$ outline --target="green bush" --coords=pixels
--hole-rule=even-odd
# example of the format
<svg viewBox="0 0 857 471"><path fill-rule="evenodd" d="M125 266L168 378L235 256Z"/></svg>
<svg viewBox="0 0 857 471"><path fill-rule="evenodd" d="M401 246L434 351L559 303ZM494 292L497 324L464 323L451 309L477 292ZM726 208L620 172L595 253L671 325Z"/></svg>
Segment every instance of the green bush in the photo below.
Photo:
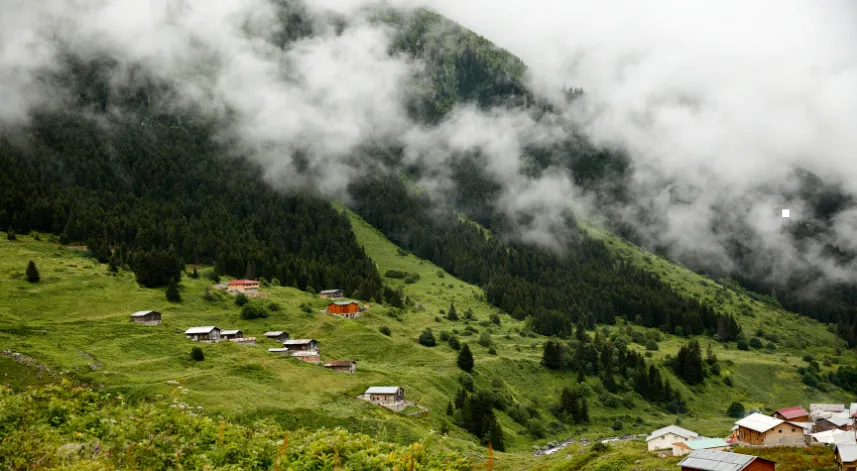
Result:
<svg viewBox="0 0 857 471"><path fill-rule="evenodd" d="M436 344L436 340L430 328L426 328L420 335L418 339L419 343L424 346L429 347L434 347Z"/></svg>
<svg viewBox="0 0 857 471"><path fill-rule="evenodd" d="M237 306L241 307L245 305L250 301L244 293L238 293L235 298L234 302Z"/></svg>
<svg viewBox="0 0 857 471"><path fill-rule="evenodd" d="M381 326L379 329L380 333L387 336L391 336L391 329L387 326Z"/></svg>
<svg viewBox="0 0 857 471"><path fill-rule="evenodd" d="M764 347L764 346L759 338L755 337L754 337L750 339L749 346L756 349L760 349Z"/></svg>
<svg viewBox="0 0 857 471"><path fill-rule="evenodd" d="M745 409L744 405L738 402L732 402L728 408L726 412L727 416L733 418L740 419L744 417L745 413Z"/></svg>
<svg viewBox="0 0 857 471"><path fill-rule="evenodd" d="M744 351L748 351L749 349L749 347L746 341L742 340L740 340L739 342L738 340L737 347L738 349Z"/></svg>
<svg viewBox="0 0 857 471"><path fill-rule="evenodd" d="M205 357L204 358L204 353L202 349L198 346L194 346L191 350L190 355L193 360L199 362L203 361Z"/></svg>
<svg viewBox="0 0 857 471"><path fill-rule="evenodd" d="M247 304L243 306L240 315L241 319L249 320L262 318L266 318L269 316L268 311L264 308L260 306L253 304Z"/></svg>

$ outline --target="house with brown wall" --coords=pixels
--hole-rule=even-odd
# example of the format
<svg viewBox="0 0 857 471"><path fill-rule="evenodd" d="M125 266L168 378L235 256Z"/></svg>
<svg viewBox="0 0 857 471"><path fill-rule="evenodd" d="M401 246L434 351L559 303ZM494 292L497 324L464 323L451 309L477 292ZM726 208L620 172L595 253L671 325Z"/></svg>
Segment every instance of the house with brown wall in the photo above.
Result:
<svg viewBox="0 0 857 471"><path fill-rule="evenodd" d="M801 446L807 443L803 426L759 413L754 413L736 422L737 429L734 437L743 445L758 446Z"/></svg>
<svg viewBox="0 0 857 471"><path fill-rule="evenodd" d="M857 443L849 443L836 445L834 451L839 468L839 471L857 471Z"/></svg>
<svg viewBox="0 0 857 471"><path fill-rule="evenodd" d="M356 361L352 360L336 360L332 361L324 362L323 366L334 371L352 374L356 372Z"/></svg>
<svg viewBox="0 0 857 471"><path fill-rule="evenodd" d="M809 422L809 412L798 406L781 409L773 413L772 417L786 421L797 422Z"/></svg>

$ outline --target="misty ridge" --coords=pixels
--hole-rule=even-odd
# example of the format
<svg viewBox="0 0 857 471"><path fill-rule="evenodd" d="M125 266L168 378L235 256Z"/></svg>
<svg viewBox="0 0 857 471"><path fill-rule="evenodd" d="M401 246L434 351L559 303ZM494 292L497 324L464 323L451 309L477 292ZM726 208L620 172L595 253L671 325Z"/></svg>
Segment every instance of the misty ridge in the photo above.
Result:
<svg viewBox="0 0 857 471"><path fill-rule="evenodd" d="M367 176L404 174L421 190L510 239L559 251L576 237L575 218L605 225L633 241L714 276L737 274L780 283L797 276L810 293L820 281L854 282L853 254L857 247L857 167L852 130L857 127L857 54L855 8L846 2L756 2L751 6L733 2L642 5L616 0L595 6L580 2L393 1L389 3L267 0L171 1L12 1L0 22L0 81L5 97L0 117L4 134L11 136L27 126L33 114L71 108L84 96L97 104L81 111L105 124L163 114L218 123L217 139L235 154L260 164L273 187L288 192L309 192L350 203L349 187ZM522 58L524 62L440 17L419 8L434 10ZM75 77L99 84L84 89ZM791 219L779 217L783 208L791 209ZM581 86L584 94L567 93Z"/></svg>

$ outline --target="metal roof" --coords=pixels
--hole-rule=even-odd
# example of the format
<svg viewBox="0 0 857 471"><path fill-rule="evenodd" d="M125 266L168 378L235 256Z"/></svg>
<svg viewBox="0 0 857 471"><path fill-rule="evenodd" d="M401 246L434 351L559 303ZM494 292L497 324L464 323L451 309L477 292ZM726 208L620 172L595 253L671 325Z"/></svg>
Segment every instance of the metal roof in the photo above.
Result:
<svg viewBox="0 0 857 471"><path fill-rule="evenodd" d="M235 335L240 333L244 333L240 330L222 330L221 333L221 335Z"/></svg>
<svg viewBox="0 0 857 471"><path fill-rule="evenodd" d="M202 326L200 327L193 327L188 329L184 334L204 334L209 333L216 329L219 330L216 326Z"/></svg>
<svg viewBox="0 0 857 471"><path fill-rule="evenodd" d="M286 332L280 331L271 331L269 332L265 332L263 335L267 337L276 337L281 335L286 334Z"/></svg>
<svg viewBox="0 0 857 471"><path fill-rule="evenodd" d="M284 352L288 351L288 348L284 348L280 347L282 348L270 348L269 347L268 352Z"/></svg>
<svg viewBox="0 0 857 471"><path fill-rule="evenodd" d="M367 389L365 394L379 394L384 395L395 394L403 388L395 386L387 386L385 387L375 386Z"/></svg>
<svg viewBox="0 0 857 471"><path fill-rule="evenodd" d="M730 446L726 441L721 438L708 438L704 439L693 440L682 442L680 443L692 450L699 450L713 448L726 447Z"/></svg>
<svg viewBox="0 0 857 471"><path fill-rule="evenodd" d="M284 346L291 345L301 345L308 344L315 341L314 339L291 339L283 342Z"/></svg>
<svg viewBox="0 0 857 471"><path fill-rule="evenodd" d="M337 301L332 303L332 304L339 305L360 304L355 301Z"/></svg>
<svg viewBox="0 0 857 471"><path fill-rule="evenodd" d="M759 432L764 432L783 423L783 420L774 418L760 413L754 413L736 422L736 425Z"/></svg>
<svg viewBox="0 0 857 471"><path fill-rule="evenodd" d="M343 291L342 289L330 289L326 290L323 290L319 293L322 294L326 294L338 292Z"/></svg>
<svg viewBox="0 0 857 471"><path fill-rule="evenodd" d="M135 312L129 316L134 317L142 317L152 313L160 314L156 311L150 310L144 310L146 311L141 311Z"/></svg>
<svg viewBox="0 0 857 471"><path fill-rule="evenodd" d="M857 461L857 444L848 443L850 444L840 444L836 445L835 450L840 459L844 463L852 463Z"/></svg>
<svg viewBox="0 0 857 471"><path fill-rule="evenodd" d="M845 415L834 414L830 417L823 419L839 427L849 424L853 421L851 418Z"/></svg>
<svg viewBox="0 0 857 471"><path fill-rule="evenodd" d="M351 365L356 363L356 361L352 360L333 360L335 361L330 361L326 362L323 366L328 367L347 366L351 366Z"/></svg>
<svg viewBox="0 0 857 471"><path fill-rule="evenodd" d="M695 432L691 431L675 425L672 425L653 431L646 439L647 442L653 439L669 433L685 438L697 438L699 435Z"/></svg>
<svg viewBox="0 0 857 471"><path fill-rule="evenodd" d="M799 406L785 408L775 411L782 416L787 420L792 420L792 419L804 416L808 416L810 413Z"/></svg>
<svg viewBox="0 0 857 471"><path fill-rule="evenodd" d="M831 412L842 412L845 410L845 406L842 404L810 404L810 411L814 411L817 410Z"/></svg>
<svg viewBox="0 0 857 471"><path fill-rule="evenodd" d="M740 471L744 469L755 460L769 461L755 456L726 452L707 450L694 450L684 459L677 465L702 471Z"/></svg>

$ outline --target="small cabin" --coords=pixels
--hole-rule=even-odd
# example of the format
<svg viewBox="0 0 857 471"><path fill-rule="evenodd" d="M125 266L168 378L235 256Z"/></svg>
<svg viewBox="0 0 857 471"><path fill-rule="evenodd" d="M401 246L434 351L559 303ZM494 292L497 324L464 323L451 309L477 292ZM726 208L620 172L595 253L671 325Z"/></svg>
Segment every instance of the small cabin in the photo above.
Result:
<svg viewBox="0 0 857 471"><path fill-rule="evenodd" d="M832 430L838 430L847 431L853 429L853 418L848 417L844 414L834 414L826 418L821 418L816 421L814 425L814 431L821 432Z"/></svg>
<svg viewBox="0 0 857 471"><path fill-rule="evenodd" d="M340 289L330 289L326 290L322 290L319 295L321 299L338 299L344 297L344 290Z"/></svg>
<svg viewBox="0 0 857 471"><path fill-rule="evenodd" d="M285 332L281 331L271 331L263 333L265 337L270 339L282 342L289 339L289 334Z"/></svg>
<svg viewBox="0 0 857 471"><path fill-rule="evenodd" d="M347 318L358 318L361 310L358 303L354 301L342 301L338 302L334 302L329 304L327 308L327 313Z"/></svg>
<svg viewBox="0 0 857 471"><path fill-rule="evenodd" d="M157 326L161 325L161 318L162 316L160 312L151 310L145 311L139 311L134 313L130 315L130 320L135 323L143 325L152 326Z"/></svg>
<svg viewBox="0 0 857 471"><path fill-rule="evenodd" d="M215 326L203 326L201 327L193 327L189 329L184 333L188 339L201 342L216 342L220 340L220 334L221 330Z"/></svg>
<svg viewBox="0 0 857 471"><path fill-rule="evenodd" d="M803 425L782 420L759 413L754 413L736 422L737 432L735 437L741 444L753 446L804 446L806 443L805 430Z"/></svg>
<svg viewBox="0 0 857 471"><path fill-rule="evenodd" d="M678 465L683 471L775 471L776 463L772 461L752 455L748 455L729 452L708 450L696 450L687 455Z"/></svg>
<svg viewBox="0 0 857 471"><path fill-rule="evenodd" d="M227 283L227 291L234 293L253 294L258 293L260 284L258 281L250 280L234 280Z"/></svg>
<svg viewBox="0 0 857 471"><path fill-rule="evenodd" d="M316 364L320 363L320 356L318 351L292 351L290 355L291 356L305 362L310 363Z"/></svg>
<svg viewBox="0 0 857 471"><path fill-rule="evenodd" d="M223 330L220 334L221 339L225 340L229 340L243 338L243 331L239 330Z"/></svg>
<svg viewBox="0 0 857 471"><path fill-rule="evenodd" d="M367 389L364 394L364 398L373 403L381 405L396 404L404 401L404 391L402 387L392 386L383 387L375 386Z"/></svg>
<svg viewBox="0 0 857 471"><path fill-rule="evenodd" d="M799 406L792 407L781 409L777 411L772 414L773 417L778 419L795 422L809 422L809 412L805 410Z"/></svg>
<svg viewBox="0 0 857 471"><path fill-rule="evenodd" d="M318 351L319 347L317 340L312 339L291 339L283 342L283 346L288 349L292 351Z"/></svg>
<svg viewBox="0 0 857 471"><path fill-rule="evenodd" d="M336 360L332 361L329 361L323 364L324 367L337 372L348 373L352 374L356 372L356 361L352 360Z"/></svg>

